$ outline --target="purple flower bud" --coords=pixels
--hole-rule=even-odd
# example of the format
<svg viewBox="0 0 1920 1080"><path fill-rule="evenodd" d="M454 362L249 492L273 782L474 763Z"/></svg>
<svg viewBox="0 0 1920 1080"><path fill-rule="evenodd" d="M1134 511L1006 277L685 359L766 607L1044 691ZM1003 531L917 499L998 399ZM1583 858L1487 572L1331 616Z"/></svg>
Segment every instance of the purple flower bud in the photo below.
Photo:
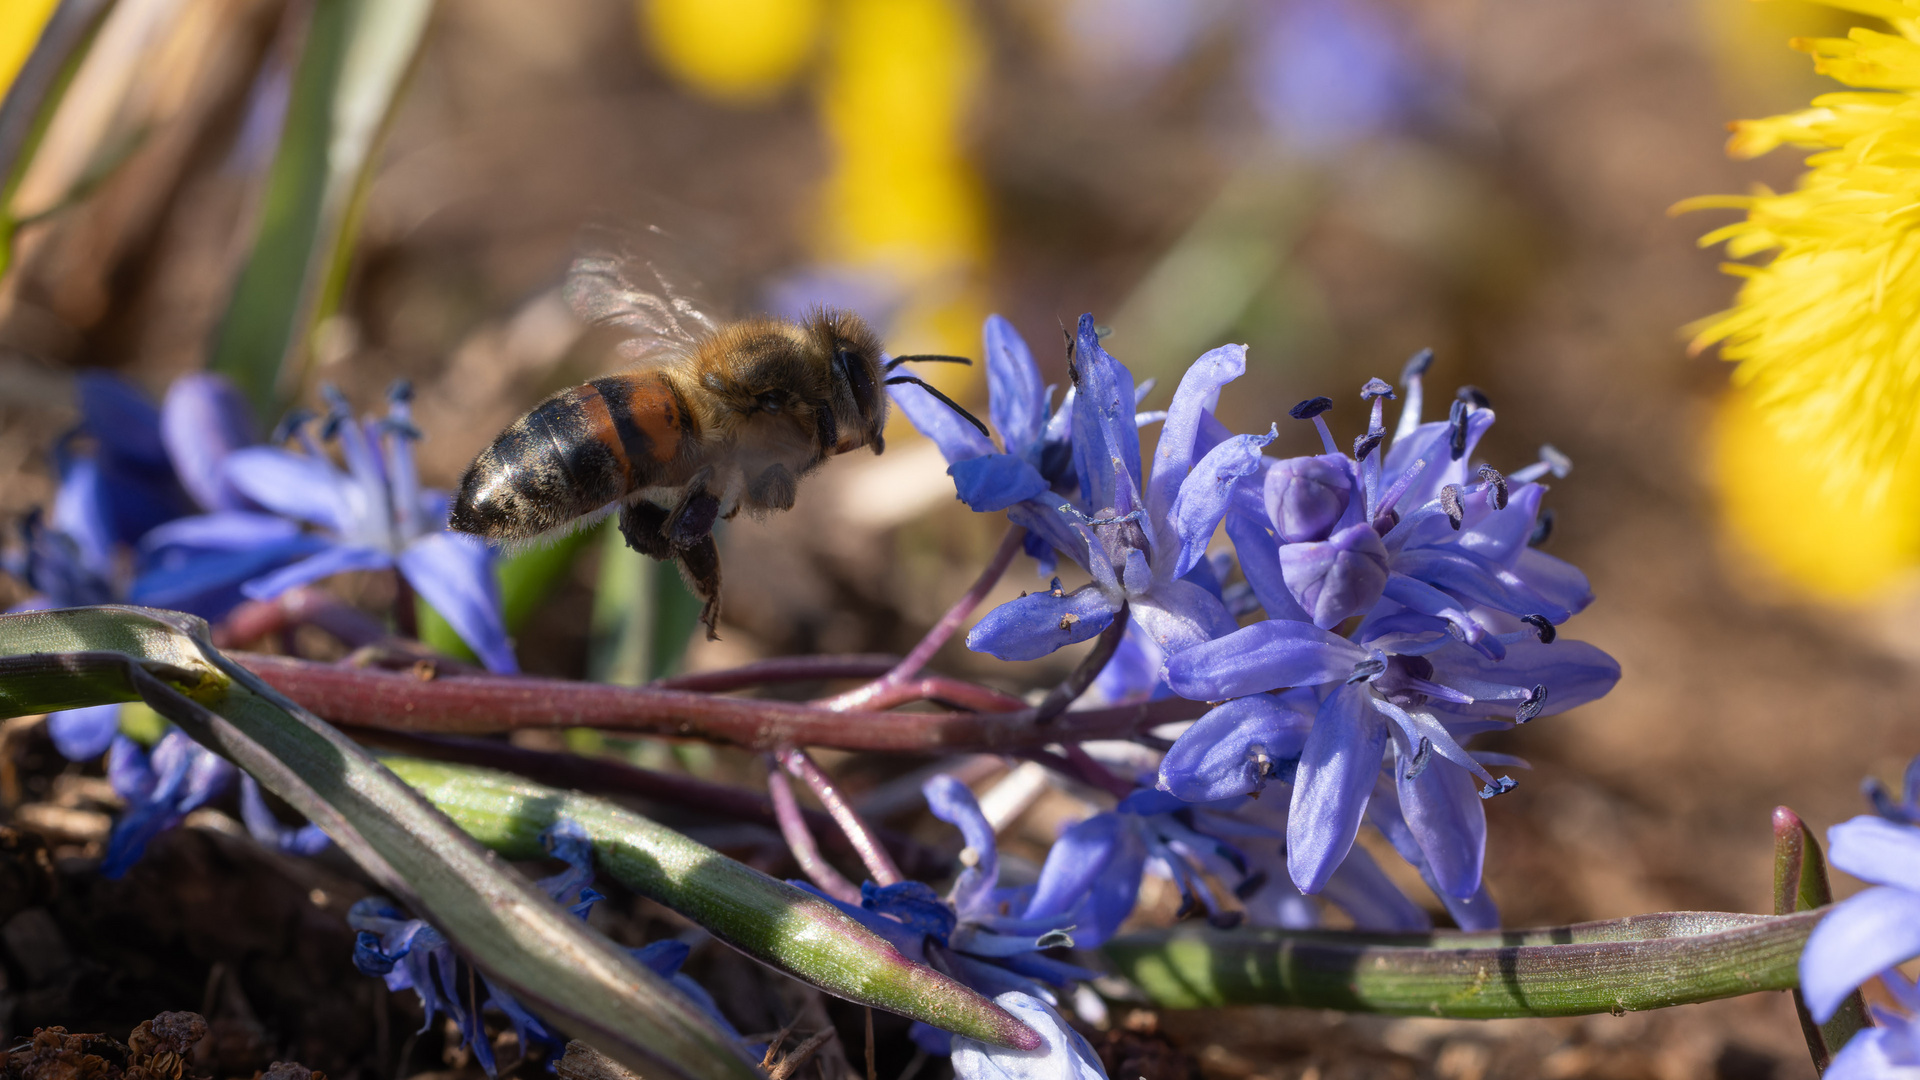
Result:
<svg viewBox="0 0 1920 1080"><path fill-rule="evenodd" d="M1325 540L1345 511L1352 499L1352 485L1346 459L1338 454L1289 458L1270 468L1266 479L1265 498L1267 511L1282 541L1288 543Z"/></svg>
<svg viewBox="0 0 1920 1080"><path fill-rule="evenodd" d="M1351 615L1369 610L1380 597L1389 579L1387 553L1381 538L1370 523L1359 523L1342 530L1323 542L1284 544L1279 553L1283 577L1289 591L1320 629L1330 628Z"/></svg>

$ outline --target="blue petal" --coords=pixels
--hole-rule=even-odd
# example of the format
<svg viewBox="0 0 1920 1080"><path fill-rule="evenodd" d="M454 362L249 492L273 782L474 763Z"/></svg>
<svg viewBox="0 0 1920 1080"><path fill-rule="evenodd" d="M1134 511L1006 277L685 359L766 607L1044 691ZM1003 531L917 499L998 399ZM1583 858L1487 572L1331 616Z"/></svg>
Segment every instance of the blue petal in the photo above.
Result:
<svg viewBox="0 0 1920 1080"><path fill-rule="evenodd" d="M954 932L957 921L955 908L940 899L937 893L923 882L908 880L882 887L869 880L862 883L860 892L862 908L897 921L914 934L932 938L944 944Z"/></svg>
<svg viewBox="0 0 1920 1080"><path fill-rule="evenodd" d="M468 535L442 532L425 535L411 543L398 559L400 571L424 601L440 614L490 671L510 673L519 670L504 624L492 553L484 543Z"/></svg>
<svg viewBox="0 0 1920 1080"><path fill-rule="evenodd" d="M1024 917L1034 919L1080 912L1073 934L1077 946L1092 949L1108 940L1134 908L1145 861L1145 849L1126 819L1115 813L1101 813L1065 829L1050 850Z"/></svg>
<svg viewBox="0 0 1920 1080"><path fill-rule="evenodd" d="M210 510L243 509L248 503L223 475L223 462L231 452L258 442L251 412L242 394L224 377L209 373L189 373L176 378L168 390L159 417L160 435L180 483L201 507Z"/></svg>
<svg viewBox="0 0 1920 1080"><path fill-rule="evenodd" d="M967 635L968 648L1006 660L1031 660L1046 656L1060 648L1095 637L1112 622L1117 608L1097 587L1089 585L1059 597L1050 591L1037 592L1002 605L989 612Z"/></svg>
<svg viewBox="0 0 1920 1080"><path fill-rule="evenodd" d="M997 313L986 318L983 333L990 402L990 418L1008 453L1022 455L1040 440L1046 420L1046 393L1036 364L1025 342L1009 322Z"/></svg>
<svg viewBox="0 0 1920 1080"><path fill-rule="evenodd" d="M1832 865L1860 879L1878 885L1892 886L1920 894L1920 827L1897 824L1873 815L1862 815L1828 829L1829 859Z"/></svg>
<svg viewBox="0 0 1920 1080"><path fill-rule="evenodd" d="M1832 1060L1822 1075L1822 1080L1899 1080L1902 1076L1911 1077L1920 1062L1913 1053L1914 1035L1909 1031L1876 1027L1857 1031Z"/></svg>
<svg viewBox="0 0 1920 1080"><path fill-rule="evenodd" d="M1009 522L1029 529L1029 539L1040 538L1055 551L1065 555L1084 568L1089 564L1089 551L1086 538L1080 531L1071 527L1065 518L1054 506L1044 505L1041 500L1012 505L1007 509Z"/></svg>
<svg viewBox="0 0 1920 1080"><path fill-rule="evenodd" d="M1511 716L1516 701L1525 699L1535 685L1545 685L1549 695L1537 716L1553 716L1606 695L1620 679L1619 662L1589 643L1561 638L1549 645L1530 638L1509 644L1506 659L1494 662L1463 646L1453 644L1429 656L1435 666L1434 681L1475 696L1475 703L1444 706L1447 712L1471 716Z"/></svg>
<svg viewBox="0 0 1920 1080"><path fill-rule="evenodd" d="M113 519L113 493L109 491L99 462L91 457L73 460L64 470L55 493L50 522L53 530L69 538L84 569L92 576L104 579L112 575L118 543L134 541L138 536L122 536Z"/></svg>
<svg viewBox="0 0 1920 1080"><path fill-rule="evenodd" d="M1178 485L1167 517L1168 535L1156 536L1156 559L1163 561L1177 552L1170 577L1182 578L1204 557L1211 538L1229 509L1233 488L1244 478L1258 473L1264 462L1261 450L1277 436L1277 428L1265 436L1243 435L1232 438L1211 449ZM1156 462L1155 480L1159 478L1160 465Z"/></svg>
<svg viewBox="0 0 1920 1080"><path fill-rule="evenodd" d="M1090 313L1079 319L1073 361L1077 389L1072 418L1072 443L1076 473L1088 512L1116 511L1127 514L1136 505L1141 468L1138 433L1134 423L1134 383L1130 372L1103 350Z"/></svg>
<svg viewBox="0 0 1920 1080"><path fill-rule="evenodd" d="M999 875L995 833L969 788L951 775L939 774L923 783L922 791L934 816L960 829L967 846L975 855L975 861L962 870L952 892L955 907L965 916L977 910L997 883Z"/></svg>
<svg viewBox="0 0 1920 1080"><path fill-rule="evenodd" d="M1809 1010L1822 1024L1830 1019L1848 993L1883 970L1920 955L1920 894L1888 886L1869 889L1837 905L1813 930L1800 960L1800 983Z"/></svg>
<svg viewBox="0 0 1920 1080"><path fill-rule="evenodd" d="M1146 596L1137 598L1130 610L1132 618L1165 656L1175 656L1191 647L1234 632L1236 624L1219 599L1205 588L1188 579L1157 584Z"/></svg>
<svg viewBox="0 0 1920 1080"><path fill-rule="evenodd" d="M1284 771L1285 764L1300 757L1317 705L1307 693L1295 691L1281 698L1263 693L1230 701L1209 711L1178 738L1162 762L1157 779L1160 789L1189 801L1211 801L1263 791L1270 777Z"/></svg>
<svg viewBox="0 0 1920 1080"><path fill-rule="evenodd" d="M1368 703L1371 691L1362 684L1342 686L1323 703L1304 746L1297 772L1288 818L1288 868L1297 887L1309 894L1320 892L1352 847L1370 792L1379 773L1388 735L1388 724Z"/></svg>
<svg viewBox="0 0 1920 1080"><path fill-rule="evenodd" d="M1244 577L1269 619L1311 622L1287 589L1278 556L1277 541L1268 528L1264 518L1242 513L1237 507L1229 512L1225 520L1225 529L1233 545Z"/></svg>
<svg viewBox="0 0 1920 1080"><path fill-rule="evenodd" d="M994 453L996 449L988 438L949 407L916 384L901 383L886 387L893 401L919 432L932 440L950 463Z"/></svg>
<svg viewBox="0 0 1920 1080"><path fill-rule="evenodd" d="M199 550L181 547L164 549L149 556L129 589L129 602L186 611L211 620L221 618L242 600L241 584L264 574L269 570L320 551L329 545L318 536L295 534L281 543L240 551Z"/></svg>
<svg viewBox="0 0 1920 1080"><path fill-rule="evenodd" d="M154 779L152 790L140 801L132 801L110 834L100 873L111 880L123 876L144 853L145 847L153 838L177 825L186 815L222 792L235 774L233 766L176 730L163 737L148 760Z"/></svg>
<svg viewBox="0 0 1920 1080"><path fill-rule="evenodd" d="M1157 644L1150 640L1136 622L1130 620L1119 645L1090 688L1090 694L1108 705L1128 704L1171 696L1171 690L1160 676L1166 659Z"/></svg>
<svg viewBox="0 0 1920 1080"><path fill-rule="evenodd" d="M1328 536L1345 513L1355 494L1355 481L1350 460L1337 454L1288 458L1275 463L1267 473L1264 484L1263 501L1269 518L1279 537L1287 543L1321 540Z"/></svg>
<svg viewBox="0 0 1920 1080"><path fill-rule="evenodd" d="M47 717L48 733L60 754L69 761L90 761L105 753L119 731L120 704L108 704L55 712Z"/></svg>
<svg viewBox="0 0 1920 1080"><path fill-rule="evenodd" d="M670 978L676 974L691 952L690 945L672 938L650 943L643 947L631 951L636 960L662 978Z"/></svg>
<svg viewBox="0 0 1920 1080"><path fill-rule="evenodd" d="M176 519L159 526L145 535L139 545L143 552L153 552L165 547L180 546L210 551L233 552L280 544L302 534L302 529L296 522L269 514L244 511L223 511Z"/></svg>
<svg viewBox="0 0 1920 1080"><path fill-rule="evenodd" d="M1539 483L1525 483L1512 488L1506 508L1488 514L1471 528L1463 528L1456 539L1459 546L1495 563L1509 567L1522 552L1529 550L1528 542L1536 525L1540 506L1547 489Z"/></svg>
<svg viewBox="0 0 1920 1080"><path fill-rule="evenodd" d="M248 598L259 600L270 600L290 589L345 572L381 569L393 565L393 559L386 552L364 547L331 546L317 554L285 568L247 582L241 589Z"/></svg>
<svg viewBox="0 0 1920 1080"><path fill-rule="evenodd" d="M1367 655L1366 651L1344 639L1306 623L1267 619L1212 641L1200 644L1168 659L1167 682L1180 696L1203 701L1222 700L1285 687L1314 685L1344 681Z"/></svg>
<svg viewBox="0 0 1920 1080"><path fill-rule="evenodd" d="M1537 594L1572 613L1583 611L1593 600L1592 590L1584 573L1569 563L1533 548L1523 548L1511 563L1512 573Z"/></svg>
<svg viewBox="0 0 1920 1080"><path fill-rule="evenodd" d="M1480 888L1486 837L1485 809L1475 779L1463 769L1449 761L1436 760L1411 780L1402 769L1395 771L1404 818L1429 863L1438 893L1459 899L1471 898Z"/></svg>
<svg viewBox="0 0 1920 1080"><path fill-rule="evenodd" d="M107 453L157 468L167 467L167 453L160 437L160 413L141 390L120 377L98 371L84 371L76 377L82 429L99 442Z"/></svg>
<svg viewBox="0 0 1920 1080"><path fill-rule="evenodd" d="M362 498L349 477L338 470L331 462L271 447L259 446L238 449L224 458L223 475L241 494L276 514L318 525L342 536L352 530L356 517L355 508Z"/></svg>
<svg viewBox="0 0 1920 1080"><path fill-rule="evenodd" d="M1050 486L1035 468L1024 459L1009 454L993 453L954 462L947 471L954 480L958 497L976 512L997 512L1022 501L1039 498L1049 492Z"/></svg>
<svg viewBox="0 0 1920 1080"><path fill-rule="evenodd" d="M1557 625L1572 615L1572 611L1535 590L1514 571L1457 548L1423 547L1404 551L1394 561L1394 571L1424 582L1475 605L1484 606L1516 615L1541 614Z"/></svg>
<svg viewBox="0 0 1920 1080"><path fill-rule="evenodd" d="M1223 345L1202 355L1185 371L1169 406L1154 453L1153 470L1146 498L1150 517L1158 525L1168 522L1192 470L1203 416L1210 414L1222 387L1245 373L1246 351L1245 345ZM1154 538L1156 549L1170 550L1176 538L1157 529ZM1184 576L1185 566L1172 576Z"/></svg>
<svg viewBox="0 0 1920 1080"><path fill-rule="evenodd" d="M1327 540L1287 544L1279 548L1279 561L1289 593L1319 628L1330 629L1352 615L1371 609L1383 594L1389 576L1387 552L1372 524L1363 522L1338 531Z"/></svg>
<svg viewBox="0 0 1920 1080"><path fill-rule="evenodd" d="M994 1001L1037 1032L1043 1040L1043 1046L1030 1051L1011 1050L955 1034L951 1043L953 1074L957 1080L1106 1080L1106 1073L1090 1044L1063 1021L1058 1013L1039 998L1015 990L999 994Z"/></svg>

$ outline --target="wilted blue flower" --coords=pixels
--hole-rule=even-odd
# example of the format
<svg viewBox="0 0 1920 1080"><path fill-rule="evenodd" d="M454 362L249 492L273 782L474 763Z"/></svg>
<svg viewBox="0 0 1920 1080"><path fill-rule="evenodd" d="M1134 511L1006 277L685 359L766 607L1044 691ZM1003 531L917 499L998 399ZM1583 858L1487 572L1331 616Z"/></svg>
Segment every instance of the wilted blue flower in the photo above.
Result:
<svg viewBox="0 0 1920 1080"><path fill-rule="evenodd" d="M151 839L179 824L191 812L225 792L237 771L229 762L205 748L180 731L172 730L162 737L149 754L127 736L114 736L107 764L107 776L115 792L128 804L109 836L106 854L100 869L103 876L118 879L140 859Z"/></svg>
<svg viewBox="0 0 1920 1080"><path fill-rule="evenodd" d="M1421 354L1403 374L1408 400L1390 451L1381 408L1392 389L1376 378L1362 390L1372 406L1369 426L1351 458L1339 452L1321 414L1333 404L1324 398L1302 403L1293 413L1319 427L1326 453L1276 462L1238 481L1227 523L1243 572L1269 618L1169 656L1165 675L1174 692L1197 701L1237 700L1215 709L1179 740L1162 766L1158 786L1183 798L1210 799L1260 790L1269 776L1287 773L1294 781L1287 850L1291 877L1307 893L1322 889L1353 843L1389 748L1405 824L1416 839L1437 892L1458 902L1480 893L1485 821L1478 799L1511 788L1460 745L1472 733L1563 711L1605 694L1618 679L1618 664L1592 645L1558 639L1557 626L1591 601L1585 578L1574 567L1530 548L1544 487L1536 480L1562 461L1555 453L1507 478L1469 458L1494 416L1475 392L1463 392L1446 422L1419 423L1422 376L1431 354ZM1330 629L1357 614L1362 620L1347 638Z"/></svg>
<svg viewBox="0 0 1920 1080"><path fill-rule="evenodd" d="M1920 757L1908 765L1899 801L1870 782L1868 788L1877 813L1857 817L1828 830L1829 856L1832 865L1874 885L1837 905L1815 928L1800 959L1800 983L1809 1011L1822 1023L1831 1018L1850 991L1878 974L1908 1014L1904 1017L1874 1009L1884 1026L1857 1033L1832 1063L1827 1076L1870 1077L1901 1075L1875 1066L1920 1067L1920 1044L1915 1018L1920 1016L1920 993L1893 967L1920 954Z"/></svg>
<svg viewBox="0 0 1920 1080"><path fill-rule="evenodd" d="M1047 1002L1016 990L996 995L995 1002L1040 1034L1044 1044L1030 1051L1012 1050L958 1035L952 1039L953 1073L958 1080L1106 1080L1107 1074L1099 1058L1086 1039L1073 1030Z"/></svg>
<svg viewBox="0 0 1920 1080"><path fill-rule="evenodd" d="M343 398L329 389L332 410L325 428L337 441L346 469L338 468L302 426L303 453L259 445L239 450L226 457L223 475L235 490L271 513L231 510L169 523L155 544L155 558L164 558L167 550L211 547L225 539L234 553L278 542L297 521L316 527L317 532L300 534L316 551L299 562L246 581L241 590L252 599L271 599L287 590L343 572L393 568L443 617L491 671L518 670L504 626L490 548L473 537L446 531L448 500L444 492L420 488L411 443L420 436L410 420L410 391L401 383L389 396L388 416L364 423L355 419Z"/></svg>
<svg viewBox="0 0 1920 1080"><path fill-rule="evenodd" d="M1147 639L1167 655L1230 631L1235 627L1212 584L1205 548L1225 514L1235 481L1260 467L1260 450L1273 436L1219 437L1210 412L1221 388L1244 372L1245 347L1225 345L1200 357L1185 374L1166 413L1150 476L1143 482L1132 375L1102 348L1091 315L1081 316L1074 351L1075 398L1071 408L1072 458L1080 498L1058 508L1023 501L1009 508L1009 516L1088 569L1094 582L1069 594L1059 586L1004 604L987 614L969 633L968 647L1010 660L1033 659L1100 634L1124 607Z"/></svg>
<svg viewBox="0 0 1920 1080"><path fill-rule="evenodd" d="M390 990L414 989L426 1014L421 1031L426 1031L441 1011L453 1019L480 1065L491 1077L497 1066L481 1015L490 1006L503 1014L516 1032L523 1055L537 1042L556 1054L565 1041L486 976L465 964L442 934L421 919L407 917L385 898L369 897L358 902L348 911L348 924L358 932L352 960L362 973L383 978ZM583 920L603 896L590 887L594 876L592 842L583 828L572 819L561 819L542 832L540 840L549 855L566 863L562 871L535 883ZM683 991L727 1033L739 1037L704 989L678 971L690 951L684 943L666 940L628 951L639 962Z"/></svg>

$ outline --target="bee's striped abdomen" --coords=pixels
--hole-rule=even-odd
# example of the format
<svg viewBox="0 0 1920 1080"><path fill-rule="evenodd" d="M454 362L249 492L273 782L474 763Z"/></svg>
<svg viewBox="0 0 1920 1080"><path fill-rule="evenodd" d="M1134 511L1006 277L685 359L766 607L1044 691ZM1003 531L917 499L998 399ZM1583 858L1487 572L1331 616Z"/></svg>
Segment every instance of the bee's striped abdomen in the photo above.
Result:
<svg viewBox="0 0 1920 1080"><path fill-rule="evenodd" d="M631 491L665 482L691 421L686 406L669 381L656 372L595 380L554 395L509 427L472 464L462 482L449 519L452 528L502 542L535 537L625 497Z"/></svg>

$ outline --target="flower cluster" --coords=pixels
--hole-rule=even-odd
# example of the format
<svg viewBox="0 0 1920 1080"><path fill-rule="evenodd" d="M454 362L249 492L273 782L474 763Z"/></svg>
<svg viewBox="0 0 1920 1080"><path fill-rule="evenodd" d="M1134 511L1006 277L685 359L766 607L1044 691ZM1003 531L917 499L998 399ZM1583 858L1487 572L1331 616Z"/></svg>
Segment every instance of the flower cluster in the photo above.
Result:
<svg viewBox="0 0 1920 1080"><path fill-rule="evenodd" d="M1514 786L1488 769L1519 761L1465 749L1471 735L1561 712L1604 695L1618 679L1618 665L1600 649L1560 637L1559 627L1592 600L1584 575L1538 548L1552 521L1542 510L1546 476L1566 474L1567 459L1547 446L1538 461L1505 475L1472 457L1495 415L1484 395L1466 387L1441 421L1420 422L1429 352L1406 365L1399 390L1376 378L1362 388L1369 424L1345 453L1326 424L1331 399L1305 400L1290 415L1316 425L1324 453L1278 460L1263 452L1278 433L1233 435L1213 415L1220 391L1245 371L1246 349L1227 345L1203 355L1186 371L1164 414L1139 414L1133 376L1105 350L1090 316L1082 317L1069 356L1073 388L1055 412L1028 350L1003 319L988 320L986 349L992 416L1002 448L944 415L916 386L895 387L896 401L946 454L959 496L977 511L1002 509L1036 541L1085 570L1089 584L1036 591L988 612L968 635L969 647L1012 661L1039 658L1127 619L1125 638L1095 689L1109 702L1174 693L1215 706L1175 740L1144 790L1061 838L1091 882L1089 867L1130 867L1123 917L1143 866L1166 875L1215 920L1235 918L1205 887L1205 875L1237 882L1245 912L1274 925L1302 925L1313 917L1301 894L1323 894L1367 925L1401 928L1426 921L1353 843L1363 821L1375 824L1464 926L1494 926L1498 918L1480 880L1486 832L1482 800ZM1148 470L1137 429L1157 418L1162 427ZM1390 438L1383 404L1399 395L1406 399ZM1223 528L1231 551L1209 550Z"/></svg>
<svg viewBox="0 0 1920 1080"><path fill-rule="evenodd" d="M501 618L490 552L476 540L444 532L447 496L420 486L412 459L408 393L396 387L386 418L357 421L337 392L327 391L332 408L315 439L312 420L295 418L300 453L259 444L252 417L241 395L219 375L189 374L174 381L158 408L134 387L113 376L90 372L77 378L80 421L54 448L59 484L50 513L25 516L1 566L34 593L19 610L124 602L171 608L219 620L245 598L263 599L343 570L394 567L496 671L516 668ZM149 752L119 733L121 706L107 705L54 713L47 726L56 748L69 760L90 760L110 751L107 776L128 806L109 840L103 873L118 877L140 858L148 841L233 786L234 768L177 732L169 732ZM277 822L251 778L242 778L241 815L257 838L285 849L311 853L327 841L314 826L290 828ZM324 453L324 441L338 443L344 472Z"/></svg>
<svg viewBox="0 0 1920 1080"><path fill-rule="evenodd" d="M1857 817L1828 830L1831 864L1874 886L1838 904L1815 928L1800 959L1800 982L1808 1008L1822 1024L1832 1018L1845 998L1858 986L1878 976L1899 1010L1871 1006L1877 1026L1856 1033L1834 1058L1825 1075L1836 1080L1853 1080L1909 1074L1920 1069L1920 988L1895 967L1920 955L1920 757L1907 767L1902 793L1896 798L1870 779L1866 787L1876 813Z"/></svg>

